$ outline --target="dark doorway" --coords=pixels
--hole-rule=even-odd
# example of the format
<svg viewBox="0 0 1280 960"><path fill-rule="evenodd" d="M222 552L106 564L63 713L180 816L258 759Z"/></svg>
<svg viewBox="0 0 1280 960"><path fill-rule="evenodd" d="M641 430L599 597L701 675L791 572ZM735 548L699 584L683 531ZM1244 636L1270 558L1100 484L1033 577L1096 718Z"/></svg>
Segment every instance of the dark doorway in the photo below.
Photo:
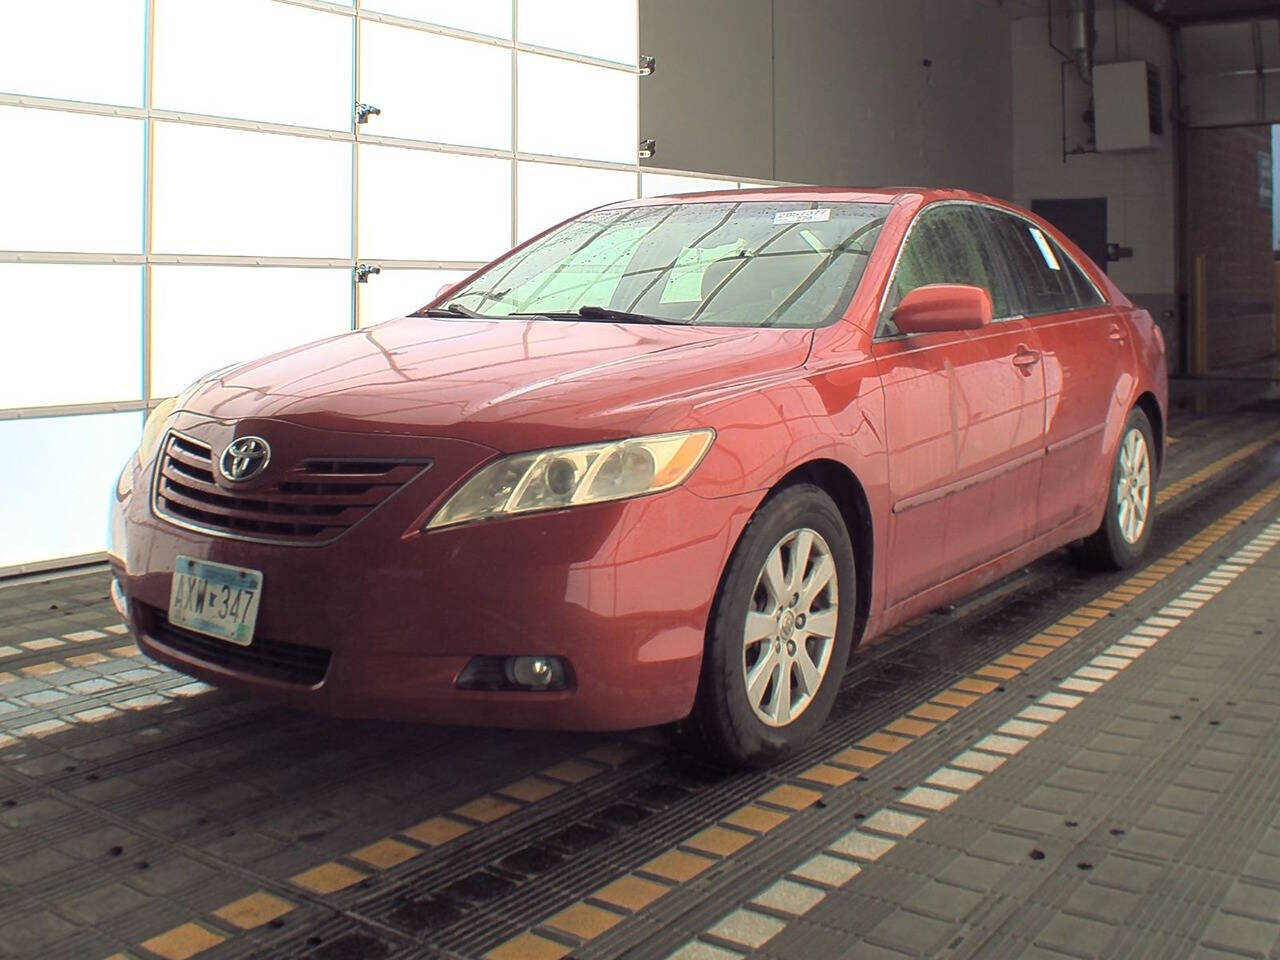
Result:
<svg viewBox="0 0 1280 960"><path fill-rule="evenodd" d="M1048 199L1033 199L1032 211L1053 224L1078 246L1104 271L1108 269L1107 246L1107 198Z"/></svg>

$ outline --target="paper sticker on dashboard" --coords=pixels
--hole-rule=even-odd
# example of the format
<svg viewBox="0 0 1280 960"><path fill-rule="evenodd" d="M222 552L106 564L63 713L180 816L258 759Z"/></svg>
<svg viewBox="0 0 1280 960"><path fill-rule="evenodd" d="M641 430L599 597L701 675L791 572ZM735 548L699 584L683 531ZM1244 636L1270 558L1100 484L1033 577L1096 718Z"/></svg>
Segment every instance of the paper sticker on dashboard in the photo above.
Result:
<svg viewBox="0 0 1280 960"><path fill-rule="evenodd" d="M802 210L782 211L775 214L772 221L774 225L830 221L831 208L819 208Z"/></svg>

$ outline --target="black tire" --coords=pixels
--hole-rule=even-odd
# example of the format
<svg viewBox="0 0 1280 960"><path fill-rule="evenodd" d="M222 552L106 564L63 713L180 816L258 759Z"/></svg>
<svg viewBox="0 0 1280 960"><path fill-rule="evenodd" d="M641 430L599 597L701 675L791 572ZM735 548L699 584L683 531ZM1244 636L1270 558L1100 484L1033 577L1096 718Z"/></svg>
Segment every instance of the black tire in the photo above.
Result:
<svg viewBox="0 0 1280 960"><path fill-rule="evenodd" d="M1129 414L1122 429L1110 473L1107 505L1099 530L1081 542L1074 552L1077 561L1085 568L1099 570L1120 570L1129 568L1139 563L1148 549L1155 518L1156 460L1154 434L1148 417L1140 408L1134 408ZM1135 430L1139 431L1144 441L1149 473L1147 511L1140 535L1132 542L1122 533L1119 488L1122 470L1121 459L1129 434Z"/></svg>
<svg viewBox="0 0 1280 960"><path fill-rule="evenodd" d="M692 714L675 728L678 742L710 760L732 766L764 766L780 760L811 738L830 713L848 660L855 617L855 559L849 534L837 506L823 490L808 483L785 487L765 501L747 525L724 571L709 622L698 692ZM744 636L748 612L758 610L767 591L764 568L774 551L781 549L793 567L802 548L799 540L785 547L789 537L807 537L804 531L816 532L812 556L821 556L825 545L835 568L835 583L818 591L812 608L799 601L813 621L831 619L831 599L836 598L833 637L809 636L802 631L804 617L792 612L793 634L780 625L777 639L747 643ZM786 659L787 704L794 697L807 697L795 718L782 725L771 725L762 720L748 699L746 673L753 655L762 658L775 646L774 660L802 645L810 663L829 645L829 657L815 694L801 690L800 667ZM779 698L774 681L761 688L775 701ZM776 609L775 621L784 624L790 608ZM806 571L817 570L811 561Z"/></svg>

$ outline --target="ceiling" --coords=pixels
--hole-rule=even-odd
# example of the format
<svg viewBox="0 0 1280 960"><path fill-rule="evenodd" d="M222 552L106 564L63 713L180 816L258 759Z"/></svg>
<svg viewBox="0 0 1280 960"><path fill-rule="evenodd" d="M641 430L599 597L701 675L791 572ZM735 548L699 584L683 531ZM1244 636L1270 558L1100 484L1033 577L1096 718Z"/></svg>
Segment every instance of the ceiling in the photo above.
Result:
<svg viewBox="0 0 1280 960"><path fill-rule="evenodd" d="M1114 2L1126 3L1171 26L1186 26L1192 24L1272 16L1280 17L1280 0L1096 0L1099 13L1110 9ZM1000 7L1013 19L1032 16L1043 16L1049 8L1050 0L983 0L989 4ZM1068 6L1068 0L1051 0L1054 13L1064 12Z"/></svg>
<svg viewBox="0 0 1280 960"><path fill-rule="evenodd" d="M1191 24L1250 18L1280 16L1280 0L1128 0L1133 6L1172 26L1185 26Z"/></svg>

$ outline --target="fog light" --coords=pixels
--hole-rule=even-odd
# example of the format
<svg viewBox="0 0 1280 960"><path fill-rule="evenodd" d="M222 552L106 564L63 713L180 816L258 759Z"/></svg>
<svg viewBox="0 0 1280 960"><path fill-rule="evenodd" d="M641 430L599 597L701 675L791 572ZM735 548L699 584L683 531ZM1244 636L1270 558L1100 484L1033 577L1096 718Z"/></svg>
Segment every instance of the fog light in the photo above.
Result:
<svg viewBox="0 0 1280 960"><path fill-rule="evenodd" d="M510 662L510 670L512 681L521 686L537 688L545 687L551 683L554 677L554 671L551 663L546 657L514 657Z"/></svg>
<svg viewBox="0 0 1280 960"><path fill-rule="evenodd" d="M458 675L455 685L461 689L476 690L506 690L536 692L565 690L569 687L567 663L560 658L547 656L527 655L510 657L490 656L474 656Z"/></svg>
<svg viewBox="0 0 1280 960"><path fill-rule="evenodd" d="M128 599L118 578L113 577L110 586L110 597L115 608L120 615L127 623L129 619L129 604Z"/></svg>

